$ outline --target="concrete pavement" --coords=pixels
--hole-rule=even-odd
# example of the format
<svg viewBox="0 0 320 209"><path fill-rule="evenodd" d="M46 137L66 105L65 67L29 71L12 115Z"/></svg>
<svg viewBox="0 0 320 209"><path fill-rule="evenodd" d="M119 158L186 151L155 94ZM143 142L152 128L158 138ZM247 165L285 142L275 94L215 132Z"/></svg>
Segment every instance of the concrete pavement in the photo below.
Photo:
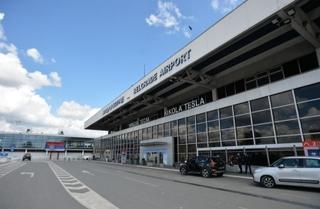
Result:
<svg viewBox="0 0 320 209"><path fill-rule="evenodd" d="M267 209L271 208L284 209L308 209L320 208L320 202L319 198L320 190L288 187L280 187L273 189L267 189L254 185L250 179L223 177L215 177L208 179L203 178L197 175L182 176L176 171L152 169L128 166L113 165L91 161L59 162L50 163L54 168L50 169L48 162L31 162L17 168L10 173L0 178L0 209L41 209L45 208L52 209L64 209L101 208L108 209L112 208L127 209L164 209L168 208L185 209L200 209L204 208L227 209ZM86 188L96 194L83 193L82 198L87 198L89 205L81 204L81 200L78 199L67 190ZM23 175L20 173L28 173Z"/></svg>

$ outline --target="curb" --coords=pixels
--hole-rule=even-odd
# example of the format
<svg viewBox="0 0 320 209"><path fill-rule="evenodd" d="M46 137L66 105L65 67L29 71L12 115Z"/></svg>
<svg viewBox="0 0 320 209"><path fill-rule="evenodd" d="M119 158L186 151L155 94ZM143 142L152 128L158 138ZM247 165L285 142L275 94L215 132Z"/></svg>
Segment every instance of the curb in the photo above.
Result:
<svg viewBox="0 0 320 209"><path fill-rule="evenodd" d="M147 169L160 170L174 172L179 172L179 170L178 169L162 168L156 167L152 167L137 165L126 164L118 163L109 162L101 161L96 161L94 162L110 165L122 166L127 167L142 168ZM243 179L252 180L253 177L251 176L237 175L230 173L225 173L224 176L232 178L238 178Z"/></svg>

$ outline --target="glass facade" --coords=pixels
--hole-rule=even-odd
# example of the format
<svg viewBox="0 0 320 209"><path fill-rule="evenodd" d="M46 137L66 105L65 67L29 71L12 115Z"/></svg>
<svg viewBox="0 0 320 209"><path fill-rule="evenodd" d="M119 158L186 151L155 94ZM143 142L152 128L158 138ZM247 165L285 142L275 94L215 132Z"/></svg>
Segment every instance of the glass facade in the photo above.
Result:
<svg viewBox="0 0 320 209"><path fill-rule="evenodd" d="M13 148L18 149L25 149L44 150L45 148L46 142L53 142L57 141L57 142L61 141L65 142L65 145L66 149L71 149L69 150L76 149L91 149L92 151L93 145L93 139L89 138L72 137L60 135L39 135L31 134L5 133L0 133L0 147L7 149Z"/></svg>
<svg viewBox="0 0 320 209"><path fill-rule="evenodd" d="M137 131L108 138L101 140L106 144L102 146L102 150L112 150L112 159L119 159L121 155L125 153L129 161L139 163L139 144L140 140L152 139L161 138L165 136L172 136L175 140L177 148L175 153L177 156L176 162L181 162L196 155L197 148L225 147L234 146L270 144L298 143L308 139L320 140L320 83L318 83L300 88L237 104L191 116Z"/></svg>

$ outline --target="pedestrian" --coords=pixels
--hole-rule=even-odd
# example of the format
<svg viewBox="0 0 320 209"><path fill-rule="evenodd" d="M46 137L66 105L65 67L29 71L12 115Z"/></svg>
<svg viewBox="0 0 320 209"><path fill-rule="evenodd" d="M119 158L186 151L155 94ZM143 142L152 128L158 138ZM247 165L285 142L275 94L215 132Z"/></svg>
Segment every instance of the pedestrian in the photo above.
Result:
<svg viewBox="0 0 320 209"><path fill-rule="evenodd" d="M239 170L239 173L242 173L242 167L243 161L243 157L241 153L237 153L237 161L239 168L240 172Z"/></svg>
<svg viewBox="0 0 320 209"><path fill-rule="evenodd" d="M252 156L247 154L247 153L244 154L245 166L245 172L247 175L248 168L251 175L252 174L251 165Z"/></svg>

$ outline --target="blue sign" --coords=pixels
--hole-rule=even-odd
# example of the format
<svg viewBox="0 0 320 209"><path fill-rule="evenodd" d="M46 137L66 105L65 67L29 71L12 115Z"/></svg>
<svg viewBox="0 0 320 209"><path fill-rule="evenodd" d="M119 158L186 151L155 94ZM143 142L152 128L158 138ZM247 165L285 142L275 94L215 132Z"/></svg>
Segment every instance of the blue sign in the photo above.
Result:
<svg viewBox="0 0 320 209"><path fill-rule="evenodd" d="M320 149L308 149L308 156L316 157L320 157Z"/></svg>
<svg viewBox="0 0 320 209"><path fill-rule="evenodd" d="M0 158L3 157L8 157L8 153L4 152L0 152Z"/></svg>

